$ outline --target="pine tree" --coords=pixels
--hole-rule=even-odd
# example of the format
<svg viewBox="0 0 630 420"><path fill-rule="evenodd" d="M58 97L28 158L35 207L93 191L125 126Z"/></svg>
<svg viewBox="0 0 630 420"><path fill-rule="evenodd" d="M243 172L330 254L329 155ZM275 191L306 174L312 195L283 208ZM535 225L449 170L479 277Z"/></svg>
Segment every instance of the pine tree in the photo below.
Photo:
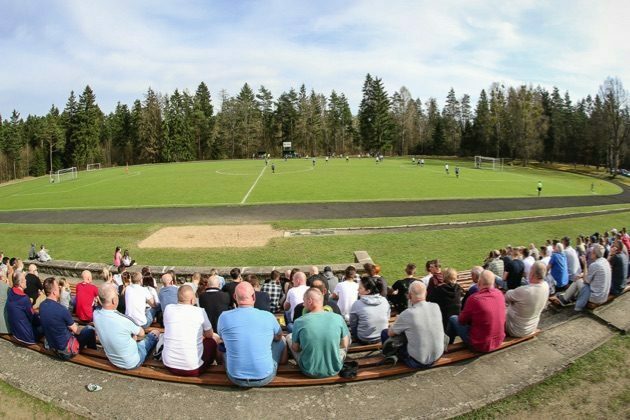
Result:
<svg viewBox="0 0 630 420"><path fill-rule="evenodd" d="M209 90L205 83L201 82L196 91L194 99L193 123L193 131L197 146L197 159L204 159L209 153L212 147L212 134L214 126L213 107Z"/></svg>
<svg viewBox="0 0 630 420"><path fill-rule="evenodd" d="M48 113L44 119L44 124L41 136L42 142L47 146L49 157L49 166L48 168L50 172L54 171L55 169L53 165L53 153L63 151L65 144L65 137L60 116L59 111L53 104Z"/></svg>
<svg viewBox="0 0 630 420"><path fill-rule="evenodd" d="M140 117L138 137L139 141L139 153L142 161L152 163L158 162L160 157L160 147L163 141L162 122L162 112L158 96L150 87L147 92Z"/></svg>
<svg viewBox="0 0 630 420"><path fill-rule="evenodd" d="M77 106L77 114L78 130L74 139L72 154L72 161L75 166L85 166L86 164L100 161L102 157L102 153L99 148L100 138L100 129L103 116L96 102L95 95L88 84L80 96Z"/></svg>
<svg viewBox="0 0 630 420"><path fill-rule="evenodd" d="M275 127L273 94L263 86L261 86L256 97L257 106L261 119L261 147L268 153L277 151L278 149L275 143Z"/></svg>

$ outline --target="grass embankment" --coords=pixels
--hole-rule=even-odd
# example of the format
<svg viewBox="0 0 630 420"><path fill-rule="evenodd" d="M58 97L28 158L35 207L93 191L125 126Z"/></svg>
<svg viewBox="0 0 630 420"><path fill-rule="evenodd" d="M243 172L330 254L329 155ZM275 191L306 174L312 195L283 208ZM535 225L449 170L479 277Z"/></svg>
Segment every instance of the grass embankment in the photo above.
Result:
<svg viewBox="0 0 630 420"><path fill-rule="evenodd" d="M515 245L539 244L550 238L558 238L567 235L573 238L580 234L590 234L628 225L630 211L607 215L577 217L563 220L528 222L519 224L456 228L447 230L379 233L363 235L320 236L272 239L267 246L258 248L182 249L138 249L136 244L161 226L157 225L2 225L2 244L5 255L26 255L31 242L45 244L55 259L100 262L111 262L114 249L117 245L130 249L138 264L171 265L225 266L316 264L342 263L351 260L353 250L366 250L376 262L382 265L384 276L392 280L399 276L407 262L414 261L421 267L427 259L440 258L443 265L464 269L481 262L489 250L510 244Z"/></svg>
<svg viewBox="0 0 630 420"><path fill-rule="evenodd" d="M594 351L579 359L566 370L547 379L513 396L481 408L458 418L462 420L476 419L509 418L630 418L630 337L626 335L615 337Z"/></svg>
<svg viewBox="0 0 630 420"><path fill-rule="evenodd" d="M0 380L0 418L21 419L79 419L83 417L75 415L60 408L51 403L45 402L34 397Z"/></svg>

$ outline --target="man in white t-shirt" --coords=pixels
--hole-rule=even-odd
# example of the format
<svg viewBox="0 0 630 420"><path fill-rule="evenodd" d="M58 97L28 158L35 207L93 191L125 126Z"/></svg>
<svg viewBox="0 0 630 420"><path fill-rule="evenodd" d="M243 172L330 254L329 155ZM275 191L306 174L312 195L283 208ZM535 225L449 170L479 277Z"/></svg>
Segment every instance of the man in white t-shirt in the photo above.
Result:
<svg viewBox="0 0 630 420"><path fill-rule="evenodd" d="M198 376L214 362L216 354L217 344L210 322L204 309L195 306L196 298L192 288L188 285L183 285L178 290L178 303L169 305L165 308L163 319L165 328L164 339L164 346L162 354L162 360L164 364L171 373L181 376Z"/></svg>
<svg viewBox="0 0 630 420"><path fill-rule="evenodd" d="M566 257L569 277L569 283L577 280L582 271L578 255L576 251L570 244L570 238L566 236L562 239L562 243L564 246L564 253Z"/></svg>
<svg viewBox="0 0 630 420"><path fill-rule="evenodd" d="M356 274L356 269L350 265L346 270L343 281L337 284L332 297L337 300L337 304L343 317L347 321L349 321L349 315L352 305L358 298L358 283L355 278Z"/></svg>
<svg viewBox="0 0 630 420"><path fill-rule="evenodd" d="M285 311L289 311L286 313L287 323L287 328L290 330L289 324L292 324L293 319L293 313L295 308L298 304L303 303L304 294L309 288L306 284L306 275L302 272L296 272L293 276L293 287L288 290L284 306Z"/></svg>
<svg viewBox="0 0 630 420"><path fill-rule="evenodd" d="M153 321L153 313L149 309L152 307L157 306L148 288L142 287L142 274L137 272L132 275L131 283L125 290L125 314L138 325L144 328L150 326Z"/></svg>
<svg viewBox="0 0 630 420"><path fill-rule="evenodd" d="M534 257L531 255L530 250L529 248L522 248L523 258L524 272L523 276L525 279L529 279L529 276L530 270L535 261Z"/></svg>

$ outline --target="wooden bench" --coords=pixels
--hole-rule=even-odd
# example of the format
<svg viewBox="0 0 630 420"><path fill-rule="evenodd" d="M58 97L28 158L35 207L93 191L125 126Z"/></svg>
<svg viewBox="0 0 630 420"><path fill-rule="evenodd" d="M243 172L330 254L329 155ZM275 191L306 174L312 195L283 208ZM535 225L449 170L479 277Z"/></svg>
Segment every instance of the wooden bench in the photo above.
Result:
<svg viewBox="0 0 630 420"><path fill-rule="evenodd" d="M607 304L613 301L618 297L625 293L630 292L630 284L624 288L624 290L618 295L609 295L606 302L599 304L588 302L587 309L593 310L599 307ZM570 302L566 304L562 304L557 296L550 296L548 300L550 303L556 306L562 307L575 306L575 301Z"/></svg>
<svg viewBox="0 0 630 420"><path fill-rule="evenodd" d="M234 386L227 378L224 366L218 365L210 367L205 373L198 377L182 377L171 374L160 361L149 359L141 367L131 370L118 369L109 362L103 350L96 350L84 349L82 353L72 358L71 362L88 367L119 374L155 380L202 385L225 386ZM383 364L384 359L381 355L372 357L360 359L347 359L357 361L359 366L356 378L343 378L339 376L315 379L307 377L301 373L298 367L294 365L285 365L279 366L277 374L273 381L267 386L278 387L321 385L385 378L405 374L410 374L418 371L400 363L394 366ZM444 366L478 357L483 354L469 350L460 344L449 346L448 350L432 367ZM46 350L42 344L24 345L9 335L0 335L0 337L15 344L44 354L53 355L50 351ZM537 332L529 336L521 338L507 338L497 350L501 350L533 338L541 331Z"/></svg>

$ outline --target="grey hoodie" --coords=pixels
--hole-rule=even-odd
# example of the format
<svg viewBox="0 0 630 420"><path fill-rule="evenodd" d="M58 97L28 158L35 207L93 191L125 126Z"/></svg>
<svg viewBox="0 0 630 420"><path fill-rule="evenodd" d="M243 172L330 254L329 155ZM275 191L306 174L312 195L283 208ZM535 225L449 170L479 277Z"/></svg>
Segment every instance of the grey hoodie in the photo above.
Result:
<svg viewBox="0 0 630 420"><path fill-rule="evenodd" d="M382 330L388 328L388 323L390 315L390 305L386 298L379 294L373 295L361 296L352 306L350 312L350 329L352 337L367 343L376 342L380 341L381 334Z"/></svg>

